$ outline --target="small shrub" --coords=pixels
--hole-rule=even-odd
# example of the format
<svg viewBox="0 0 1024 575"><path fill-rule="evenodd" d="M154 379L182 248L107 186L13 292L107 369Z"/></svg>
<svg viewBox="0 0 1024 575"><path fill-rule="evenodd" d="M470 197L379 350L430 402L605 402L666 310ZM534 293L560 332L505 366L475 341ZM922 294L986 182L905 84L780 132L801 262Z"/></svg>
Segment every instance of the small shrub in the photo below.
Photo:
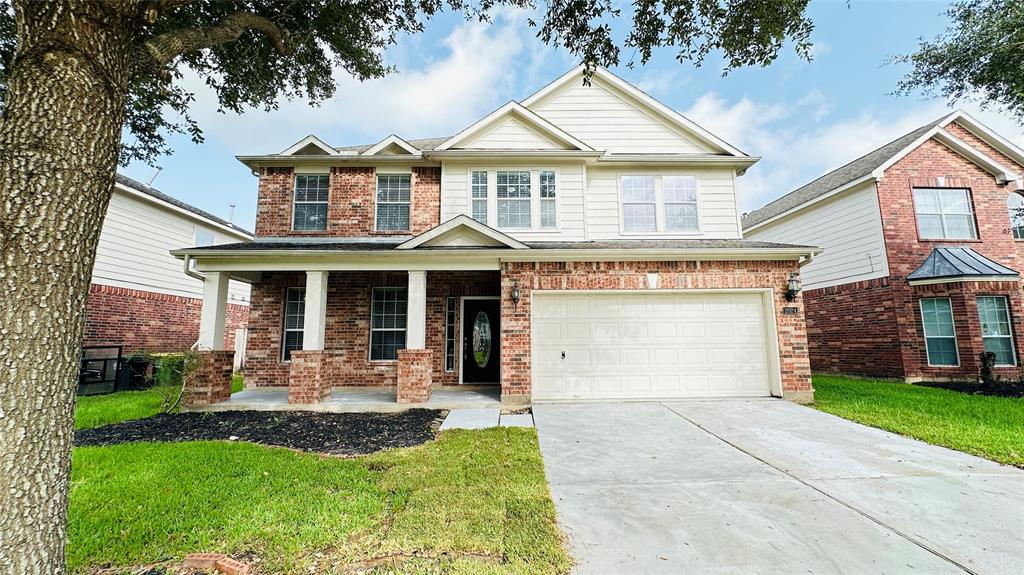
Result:
<svg viewBox="0 0 1024 575"><path fill-rule="evenodd" d="M994 388L999 386L999 378L993 372L996 360L996 354L992 352L984 351L979 354L979 385L986 388Z"/></svg>

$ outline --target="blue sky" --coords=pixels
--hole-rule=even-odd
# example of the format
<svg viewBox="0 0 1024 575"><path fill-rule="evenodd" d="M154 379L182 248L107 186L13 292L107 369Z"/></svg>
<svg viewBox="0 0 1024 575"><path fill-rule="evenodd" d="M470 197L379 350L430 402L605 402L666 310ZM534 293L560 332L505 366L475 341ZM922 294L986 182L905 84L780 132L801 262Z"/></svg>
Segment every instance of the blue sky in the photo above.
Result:
<svg viewBox="0 0 1024 575"><path fill-rule="evenodd" d="M711 58L701 69L675 60L673 50L658 51L646 65L614 67L613 71L750 154L764 158L738 181L741 211L749 211L866 152L940 116L950 108L945 102L920 96L900 97L890 95L907 68L885 64L888 56L913 51L919 37L932 37L945 27L944 1L890 2L857 0L812 2L809 13L814 22L815 59L810 63L799 59L789 49L769 68L745 68L721 77L721 62ZM170 138L174 154L156 161L163 169L153 184L156 188L222 217L228 217L230 203L236 204L234 223L253 228L258 180L233 157L238 154L277 153L311 132L335 145L374 143L392 132L410 138L451 135L509 100L521 100L578 63L566 51L544 46L526 24L527 13L500 11L490 24L470 23L450 14L431 22L423 35L406 38L387 53L387 60L398 67L398 74L361 84L339 73L340 88L335 98L314 109L303 101L283 102L279 110L269 114L257 110L241 115L218 113L216 101L197 78L185 77L198 96L193 111L206 135L206 142L197 146L185 137ZM1024 131L1008 117L995 110L981 111L976 103L958 104L1015 143L1024 144ZM155 170L144 164L132 164L122 172L147 182ZM632 55L623 52L624 64Z"/></svg>

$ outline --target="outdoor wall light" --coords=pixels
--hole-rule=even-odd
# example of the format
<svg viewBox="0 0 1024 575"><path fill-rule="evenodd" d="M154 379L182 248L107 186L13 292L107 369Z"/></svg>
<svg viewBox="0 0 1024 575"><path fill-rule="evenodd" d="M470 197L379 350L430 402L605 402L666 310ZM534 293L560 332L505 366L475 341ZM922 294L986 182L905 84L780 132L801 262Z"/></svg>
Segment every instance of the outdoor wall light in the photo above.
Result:
<svg viewBox="0 0 1024 575"><path fill-rule="evenodd" d="M513 305L513 309L516 310L521 298L521 290L518 285L518 282L515 282L511 289L510 295Z"/></svg>
<svg viewBox="0 0 1024 575"><path fill-rule="evenodd" d="M795 272L790 274L788 281L788 288L785 295L786 301L793 302L801 290L799 275Z"/></svg>

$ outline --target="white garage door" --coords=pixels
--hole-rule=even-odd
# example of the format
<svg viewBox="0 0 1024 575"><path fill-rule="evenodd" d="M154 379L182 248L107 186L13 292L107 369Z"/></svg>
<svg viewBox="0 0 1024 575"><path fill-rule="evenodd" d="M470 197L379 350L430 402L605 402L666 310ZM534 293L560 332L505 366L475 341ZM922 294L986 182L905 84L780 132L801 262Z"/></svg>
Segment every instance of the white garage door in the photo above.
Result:
<svg viewBox="0 0 1024 575"><path fill-rule="evenodd" d="M573 399L754 396L770 395L770 367L762 296L757 293L727 292L669 293L566 293L534 291L532 299L533 399Z"/></svg>

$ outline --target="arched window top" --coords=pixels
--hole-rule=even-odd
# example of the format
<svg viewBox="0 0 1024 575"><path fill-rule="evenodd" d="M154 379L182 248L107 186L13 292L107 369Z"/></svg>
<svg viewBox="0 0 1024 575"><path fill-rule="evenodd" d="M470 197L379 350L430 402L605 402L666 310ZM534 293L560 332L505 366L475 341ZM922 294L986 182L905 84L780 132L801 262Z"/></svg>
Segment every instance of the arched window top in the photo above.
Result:
<svg viewBox="0 0 1024 575"><path fill-rule="evenodd" d="M1010 225L1014 239L1024 239L1024 195L1017 190L1008 194L1007 201L1007 206Z"/></svg>

